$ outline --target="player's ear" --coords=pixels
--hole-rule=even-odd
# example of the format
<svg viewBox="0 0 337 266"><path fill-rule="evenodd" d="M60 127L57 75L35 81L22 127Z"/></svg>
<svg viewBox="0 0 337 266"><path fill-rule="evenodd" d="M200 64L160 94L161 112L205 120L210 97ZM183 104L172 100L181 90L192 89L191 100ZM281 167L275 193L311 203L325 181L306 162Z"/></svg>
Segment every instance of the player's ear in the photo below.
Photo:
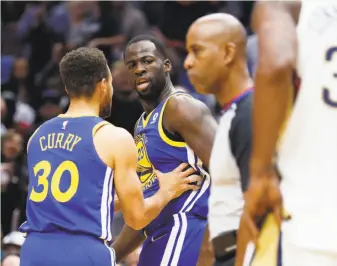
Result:
<svg viewBox="0 0 337 266"><path fill-rule="evenodd" d="M100 88L101 92L103 92L104 96L107 92L107 89L108 83L106 78L103 78L100 83Z"/></svg>
<svg viewBox="0 0 337 266"><path fill-rule="evenodd" d="M223 47L224 51L224 61L225 65L227 65L231 63L234 59L236 55L236 45L234 43L230 42L231 43L228 43Z"/></svg>
<svg viewBox="0 0 337 266"><path fill-rule="evenodd" d="M169 59L165 59L164 62L164 70L167 74L168 73L171 71L172 67L171 63Z"/></svg>

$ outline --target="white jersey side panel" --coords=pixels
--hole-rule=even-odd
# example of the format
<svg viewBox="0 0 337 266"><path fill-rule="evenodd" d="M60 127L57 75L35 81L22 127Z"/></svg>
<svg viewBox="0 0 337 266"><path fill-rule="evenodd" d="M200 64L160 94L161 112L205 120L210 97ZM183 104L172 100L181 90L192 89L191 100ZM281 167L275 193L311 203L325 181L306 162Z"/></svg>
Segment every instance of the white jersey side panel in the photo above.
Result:
<svg viewBox="0 0 337 266"><path fill-rule="evenodd" d="M321 0L317 1L303 1L297 30L298 40L298 47L297 70L301 80L301 87L292 113L280 146L278 165L283 178L282 187L285 208L291 213L293 218L290 222L285 224L283 229L289 234L293 244L303 247L337 252L337 1L333 0L327 1Z"/></svg>

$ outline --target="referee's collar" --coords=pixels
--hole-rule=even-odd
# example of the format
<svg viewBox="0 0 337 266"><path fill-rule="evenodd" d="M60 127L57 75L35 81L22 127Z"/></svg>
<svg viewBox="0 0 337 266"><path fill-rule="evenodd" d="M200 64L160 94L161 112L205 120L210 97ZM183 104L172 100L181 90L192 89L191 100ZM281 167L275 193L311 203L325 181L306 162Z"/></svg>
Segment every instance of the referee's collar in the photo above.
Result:
<svg viewBox="0 0 337 266"><path fill-rule="evenodd" d="M246 89L236 96L230 101L226 104L224 106L222 110L222 112L223 112L227 111L232 104L237 103L238 103L244 99L245 97L253 92L254 88L251 87Z"/></svg>

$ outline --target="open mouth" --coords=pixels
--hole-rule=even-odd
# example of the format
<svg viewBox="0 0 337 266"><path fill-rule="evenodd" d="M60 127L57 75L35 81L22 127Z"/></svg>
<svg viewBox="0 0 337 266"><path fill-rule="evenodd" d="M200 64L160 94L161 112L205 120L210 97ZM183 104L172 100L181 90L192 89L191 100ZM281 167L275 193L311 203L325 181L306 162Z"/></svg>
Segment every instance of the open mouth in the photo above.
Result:
<svg viewBox="0 0 337 266"><path fill-rule="evenodd" d="M148 79L140 79L142 78L136 80L136 86L138 90L143 90L147 88L149 84L150 83Z"/></svg>

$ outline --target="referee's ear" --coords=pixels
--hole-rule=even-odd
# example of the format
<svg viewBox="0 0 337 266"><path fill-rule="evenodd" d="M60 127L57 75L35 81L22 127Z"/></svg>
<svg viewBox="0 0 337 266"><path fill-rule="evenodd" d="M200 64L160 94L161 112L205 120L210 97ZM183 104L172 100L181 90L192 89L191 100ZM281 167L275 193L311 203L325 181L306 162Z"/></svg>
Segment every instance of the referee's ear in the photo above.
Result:
<svg viewBox="0 0 337 266"><path fill-rule="evenodd" d="M229 42L231 43L227 43L224 48L224 60L226 65L230 64L234 59L236 56L237 48L235 43Z"/></svg>
<svg viewBox="0 0 337 266"><path fill-rule="evenodd" d="M164 71L165 73L169 73L171 71L172 67L171 63L169 59L165 59L164 62Z"/></svg>

